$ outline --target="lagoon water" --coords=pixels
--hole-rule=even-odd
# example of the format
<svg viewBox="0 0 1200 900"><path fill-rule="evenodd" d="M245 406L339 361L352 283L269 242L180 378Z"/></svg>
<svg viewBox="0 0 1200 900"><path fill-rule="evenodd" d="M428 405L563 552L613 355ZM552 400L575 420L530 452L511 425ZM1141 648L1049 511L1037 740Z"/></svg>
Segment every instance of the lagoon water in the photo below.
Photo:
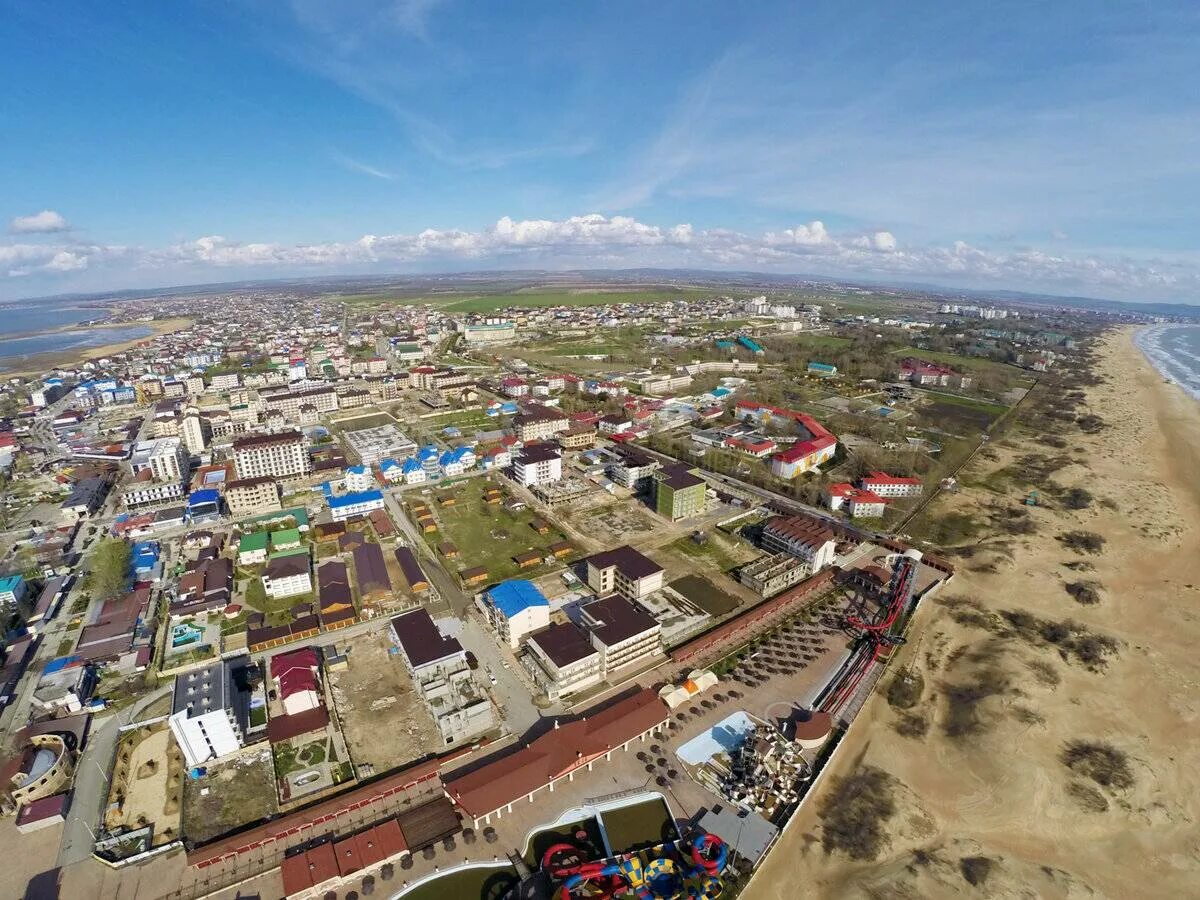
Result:
<svg viewBox="0 0 1200 900"><path fill-rule="evenodd" d="M103 308L76 306L58 306L38 303L26 305L12 305L0 307L0 369L11 368L33 354L77 350L137 340L151 335L154 330L143 325L102 328L83 327L61 331L50 330L93 320L103 320L108 316Z"/></svg>

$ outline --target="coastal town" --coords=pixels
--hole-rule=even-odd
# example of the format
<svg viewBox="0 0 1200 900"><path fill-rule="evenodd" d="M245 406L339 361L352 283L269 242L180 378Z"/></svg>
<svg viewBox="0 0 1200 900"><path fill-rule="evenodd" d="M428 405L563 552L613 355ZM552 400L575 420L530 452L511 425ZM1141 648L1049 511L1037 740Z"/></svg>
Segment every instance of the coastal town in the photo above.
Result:
<svg viewBox="0 0 1200 900"><path fill-rule="evenodd" d="M0 699L5 745L2 808L10 847L53 845L49 862L29 853L29 878L50 871L65 896L135 896L134 884L154 880L153 897L346 897L374 892L407 897L736 896L778 844L907 637L914 613L955 577L941 544L958 542L954 521L929 512L1039 381L1073 362L1106 315L1030 304L983 305L916 296L755 294L743 288L549 292L427 300L276 289L123 300L121 317L180 326L111 353L4 382L1 600L6 621ZM1052 501L1029 485L1011 498L1018 512Z"/></svg>

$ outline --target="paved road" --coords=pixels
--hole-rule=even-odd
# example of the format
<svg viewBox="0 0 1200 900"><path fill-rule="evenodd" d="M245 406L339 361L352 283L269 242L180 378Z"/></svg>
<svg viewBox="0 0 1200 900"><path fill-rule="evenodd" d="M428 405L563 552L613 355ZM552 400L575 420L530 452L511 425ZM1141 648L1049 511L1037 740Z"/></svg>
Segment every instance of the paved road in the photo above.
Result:
<svg viewBox="0 0 1200 900"><path fill-rule="evenodd" d="M171 691L171 685L165 685L141 698L131 706L117 714L108 716L97 725L93 720L92 729L76 766L72 800L65 824L57 863L59 867L66 867L87 859L92 853L94 841L93 834L102 817L107 798L109 775L121 726L138 720L145 708Z"/></svg>

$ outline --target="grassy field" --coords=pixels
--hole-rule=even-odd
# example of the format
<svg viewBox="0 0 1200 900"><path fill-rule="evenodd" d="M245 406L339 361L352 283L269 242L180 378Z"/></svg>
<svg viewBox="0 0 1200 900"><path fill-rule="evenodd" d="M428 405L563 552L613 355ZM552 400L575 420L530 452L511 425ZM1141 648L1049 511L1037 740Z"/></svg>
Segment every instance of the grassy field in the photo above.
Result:
<svg viewBox="0 0 1200 900"><path fill-rule="evenodd" d="M456 486L457 504L448 507L439 505L436 498L429 498L429 505L436 510L440 525L437 532L424 536L436 553L437 544L448 540L457 546L461 556L447 561L446 565L451 571L479 566L488 569L490 583L508 579L534 577L548 571L544 563L521 570L511 557L532 550L542 552L551 544L564 540L565 536L552 526L547 534L539 534L529 525L538 515L529 510L514 513L503 509L502 504L486 505L482 498L484 488L494 484L484 478L473 478Z"/></svg>
<svg viewBox="0 0 1200 900"><path fill-rule="evenodd" d="M341 296L336 298L349 305L403 305L424 304L458 312L488 313L509 307L538 308L557 306L590 306L642 302L656 302L679 299L697 299L716 295L721 292L707 289L665 286L640 288L619 286L609 289L585 288L573 289L551 288L531 288L493 293L473 292L437 294L414 294L395 291L383 291L377 294L361 294Z"/></svg>
<svg viewBox="0 0 1200 900"><path fill-rule="evenodd" d="M929 362L940 363L970 372L981 373L991 372L1011 378L1015 377L1026 380L1032 380L1029 374L1016 366L981 357L967 356L952 353L923 350L909 346L893 351L893 355L900 357L914 356Z"/></svg>
<svg viewBox="0 0 1200 900"><path fill-rule="evenodd" d="M207 776L201 780L184 779L183 833L193 841L202 842L278 812L274 767L270 751L264 751L254 755L242 755L232 761L216 767L210 766ZM207 793L200 793L207 787Z"/></svg>

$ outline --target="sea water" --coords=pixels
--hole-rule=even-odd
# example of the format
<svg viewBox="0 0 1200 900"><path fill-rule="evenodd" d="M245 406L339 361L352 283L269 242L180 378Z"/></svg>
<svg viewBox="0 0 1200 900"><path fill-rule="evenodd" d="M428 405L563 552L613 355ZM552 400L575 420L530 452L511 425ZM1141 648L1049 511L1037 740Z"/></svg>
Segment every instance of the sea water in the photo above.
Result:
<svg viewBox="0 0 1200 900"><path fill-rule="evenodd" d="M1194 397L1200 400L1200 325L1184 325L1167 324L1152 326L1139 331L1135 338L1135 343L1164 377L1177 384Z"/></svg>

